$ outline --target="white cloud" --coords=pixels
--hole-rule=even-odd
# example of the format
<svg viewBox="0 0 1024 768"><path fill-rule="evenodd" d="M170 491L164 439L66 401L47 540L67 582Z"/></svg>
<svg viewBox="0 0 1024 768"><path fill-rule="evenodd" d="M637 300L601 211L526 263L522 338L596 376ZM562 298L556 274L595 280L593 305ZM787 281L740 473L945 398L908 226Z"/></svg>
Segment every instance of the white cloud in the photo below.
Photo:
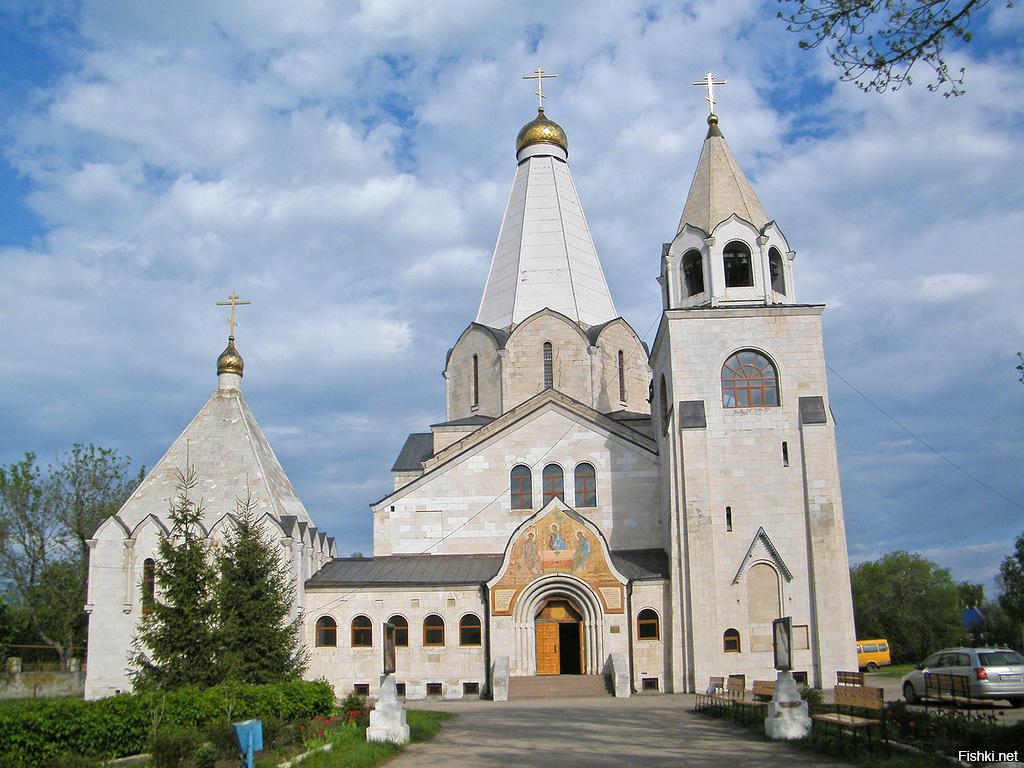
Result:
<svg viewBox="0 0 1024 768"><path fill-rule="evenodd" d="M474 317L515 166L514 136L536 109L535 84L519 79L539 65L559 76L545 83L548 114L568 131L571 169L618 308L641 334L655 325L661 304L657 276L661 244L673 236L706 130L707 104L692 83L709 70L730 82L716 92L722 129L765 206L796 250L797 299L829 303L824 318L829 365L931 444L1014 499L1024 499L1018 468L1024 455L1012 417L1023 396L1013 368L1024 331L1018 232L1024 229L1024 160L1018 148L1024 105L1019 46L970 47L955 56L968 64L968 95L950 101L915 85L890 95L867 94L835 82L838 74L822 51L805 52L764 5L748 0L696 4L599 2L582 5L523 2L512 15L502 3L340 2L191 2L157 5L117 0L36 17L39 40L62 40L60 77L40 81L32 97L4 118L0 150L32 187L27 200L44 229L32 242L0 245L0 369L4 383L0 461L66 448L73 441L103 440L151 465L208 396L226 329L218 302L234 291L254 302L239 318L238 341L247 363L245 393L307 506L324 529L346 537L342 550L370 550L367 505L390 487L388 471L405 435L444 418L442 369L446 350ZM979 547L1005 542L1020 529L1019 511L957 473L898 430L840 382L832 381L851 553L886 546L941 551L944 538ZM1014 36L1019 16L992 8L992 35ZM965 549L955 568L975 568L990 553ZM75 18L60 31L46 20Z"/></svg>

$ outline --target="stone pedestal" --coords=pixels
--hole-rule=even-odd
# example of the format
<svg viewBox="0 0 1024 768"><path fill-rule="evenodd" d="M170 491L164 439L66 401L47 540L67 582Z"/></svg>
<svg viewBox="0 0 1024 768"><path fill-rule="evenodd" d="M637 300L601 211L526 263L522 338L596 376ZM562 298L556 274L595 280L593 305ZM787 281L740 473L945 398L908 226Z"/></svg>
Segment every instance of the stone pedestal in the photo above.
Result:
<svg viewBox="0 0 1024 768"><path fill-rule="evenodd" d="M393 675L386 675L382 677L375 709L370 712L370 724L366 733L367 741L389 742L402 745L410 740L410 731L406 721L406 714L398 697L396 685Z"/></svg>
<svg viewBox="0 0 1024 768"><path fill-rule="evenodd" d="M778 672L775 689L765 722L766 735L773 740L788 739L798 739L808 735L811 729L811 722L807 703L802 700L791 672Z"/></svg>

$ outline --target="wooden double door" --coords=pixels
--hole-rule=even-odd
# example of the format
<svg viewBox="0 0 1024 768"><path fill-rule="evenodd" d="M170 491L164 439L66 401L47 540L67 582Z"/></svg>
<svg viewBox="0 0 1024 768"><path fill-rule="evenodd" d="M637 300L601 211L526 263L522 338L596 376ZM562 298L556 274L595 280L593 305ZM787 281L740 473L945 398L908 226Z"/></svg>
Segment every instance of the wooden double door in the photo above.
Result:
<svg viewBox="0 0 1024 768"><path fill-rule="evenodd" d="M537 675L582 674L582 620L580 615L567 600L548 600L535 618Z"/></svg>

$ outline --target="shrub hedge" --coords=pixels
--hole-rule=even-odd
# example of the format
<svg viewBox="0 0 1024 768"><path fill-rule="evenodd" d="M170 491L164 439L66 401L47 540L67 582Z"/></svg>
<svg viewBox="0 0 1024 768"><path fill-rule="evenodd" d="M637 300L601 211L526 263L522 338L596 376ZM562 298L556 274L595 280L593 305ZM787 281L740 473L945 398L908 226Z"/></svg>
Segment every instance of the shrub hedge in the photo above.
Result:
<svg viewBox="0 0 1024 768"><path fill-rule="evenodd" d="M0 765L11 768L34 768L59 755L72 754L115 758L144 752L151 734L159 728L188 727L204 733L223 723L271 716L288 722L329 714L334 706L333 688L323 680L314 682L298 681L263 686L228 684L203 690L188 688L166 693L124 694L93 701L70 699L25 699L0 702Z"/></svg>

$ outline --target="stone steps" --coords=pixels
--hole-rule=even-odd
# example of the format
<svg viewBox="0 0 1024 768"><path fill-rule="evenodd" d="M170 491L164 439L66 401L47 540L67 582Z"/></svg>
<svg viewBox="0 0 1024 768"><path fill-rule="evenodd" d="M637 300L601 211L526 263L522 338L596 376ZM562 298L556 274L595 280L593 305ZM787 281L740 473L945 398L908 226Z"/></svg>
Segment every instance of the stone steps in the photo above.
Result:
<svg viewBox="0 0 1024 768"><path fill-rule="evenodd" d="M611 695L604 675L542 675L540 676L518 677L510 678L508 699L563 698L581 698L602 697Z"/></svg>

